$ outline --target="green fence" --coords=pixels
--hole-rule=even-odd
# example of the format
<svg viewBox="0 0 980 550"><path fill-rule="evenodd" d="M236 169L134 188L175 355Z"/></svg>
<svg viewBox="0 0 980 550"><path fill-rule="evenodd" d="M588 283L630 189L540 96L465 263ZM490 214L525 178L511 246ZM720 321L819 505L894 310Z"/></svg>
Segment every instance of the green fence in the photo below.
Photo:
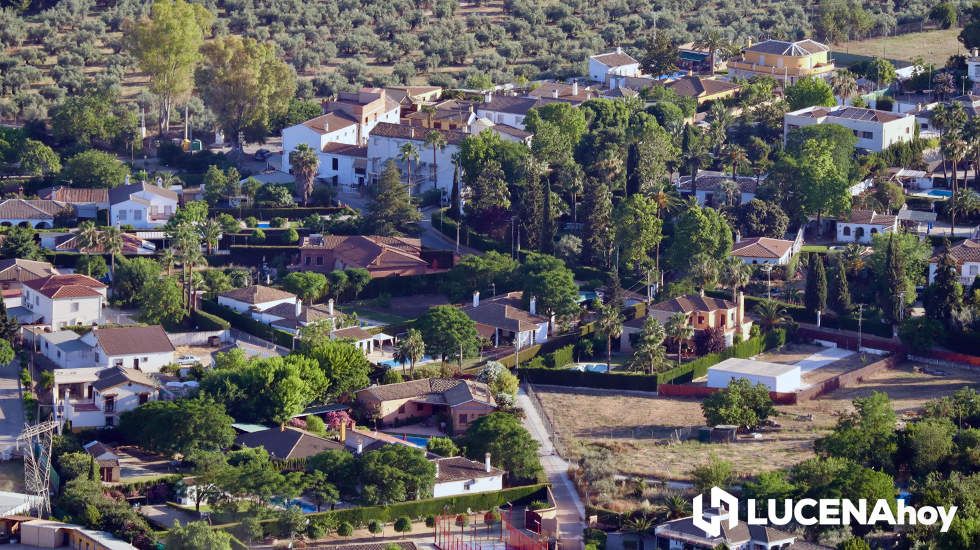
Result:
<svg viewBox="0 0 980 550"><path fill-rule="evenodd" d="M202 301L201 308L206 312L212 314L230 323L233 327L292 350L293 342L293 335L277 329L241 314L212 300Z"/></svg>

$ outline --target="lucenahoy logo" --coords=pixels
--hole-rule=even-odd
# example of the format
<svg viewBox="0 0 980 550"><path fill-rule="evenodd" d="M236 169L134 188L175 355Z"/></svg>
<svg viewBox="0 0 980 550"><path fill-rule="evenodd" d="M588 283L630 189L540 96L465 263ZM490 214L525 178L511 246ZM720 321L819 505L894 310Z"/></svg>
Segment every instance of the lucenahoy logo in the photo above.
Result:
<svg viewBox="0 0 980 550"><path fill-rule="evenodd" d="M940 522L940 532L947 532L957 510L956 506L945 507L923 506L918 508L906 505L900 500L893 511L887 500L878 500L871 503L864 499L853 501L846 499L807 499L796 500L790 499L768 499L764 516L759 517L755 499L746 500L747 523L751 525L788 525L791 521L803 525L840 526L853 524L864 525L886 524L891 525L933 525ZM726 522L729 530L737 525L739 514L739 499L722 489L713 486L710 491L710 508L727 508L727 518L717 514L706 514L703 504L703 495L696 496L692 502L693 514L692 523L712 538L720 536L722 523Z"/></svg>

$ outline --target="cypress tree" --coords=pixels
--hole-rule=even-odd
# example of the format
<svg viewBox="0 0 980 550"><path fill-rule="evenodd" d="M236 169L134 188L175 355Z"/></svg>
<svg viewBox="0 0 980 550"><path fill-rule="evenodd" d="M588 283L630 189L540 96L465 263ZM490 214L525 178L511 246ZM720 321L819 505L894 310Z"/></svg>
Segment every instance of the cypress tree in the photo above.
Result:
<svg viewBox="0 0 980 550"><path fill-rule="evenodd" d="M100 478L96 464L94 457L90 457L89 480L92 481L98 481Z"/></svg>
<svg viewBox="0 0 980 550"><path fill-rule="evenodd" d="M612 207L612 196L608 186L604 183L592 178L588 183L583 202L584 211L583 254L584 263L597 267L610 267L611 253L613 238Z"/></svg>
<svg viewBox="0 0 980 550"><path fill-rule="evenodd" d="M827 282L826 273L821 256L817 254L810 254L809 261L805 292L805 304L808 309L812 311L826 311L827 301Z"/></svg>
<svg viewBox="0 0 980 550"><path fill-rule="evenodd" d="M522 245L526 245L527 249L540 250L540 239L543 222L543 210L544 196L541 179L533 160L529 160L525 172L525 178L523 184L517 187L517 197L512 202L516 207L514 213L518 216L522 230Z"/></svg>
<svg viewBox="0 0 980 550"><path fill-rule="evenodd" d="M2 299L0 299L0 338L12 342L17 334L19 329L19 324L16 319L13 319L9 317L6 307Z"/></svg>
<svg viewBox="0 0 980 550"><path fill-rule="evenodd" d="M957 264L949 252L950 242L946 239L944 245L944 250L938 261L935 277L927 292L924 302L926 309L926 315L942 323L947 327L951 326L952 322L963 308L963 301L964 287L959 283Z"/></svg>
<svg viewBox="0 0 980 550"><path fill-rule="evenodd" d="M846 275L846 270L843 262L838 256L834 262L833 276L831 280L831 287L830 291L831 307L839 314L844 315L851 309L851 296Z"/></svg>
<svg viewBox="0 0 980 550"><path fill-rule="evenodd" d="M546 254L553 254L555 233L553 214L552 195L550 179L546 179L545 183L544 194L543 217L541 228L540 245L540 251Z"/></svg>
<svg viewBox="0 0 980 550"><path fill-rule="evenodd" d="M633 142L628 145L626 164L626 197L632 196L640 191L639 148L637 143Z"/></svg>
<svg viewBox="0 0 980 550"><path fill-rule="evenodd" d="M884 320L892 324L898 323L904 306L902 299L897 290L904 287L904 268L901 257L897 252L893 234L889 236L889 240L885 255L885 267L884 280L879 282L878 295L878 300Z"/></svg>
<svg viewBox="0 0 980 550"><path fill-rule="evenodd" d="M449 216L459 222L462 218L462 210L459 181L459 166L457 162L454 166L453 186L451 190L450 199Z"/></svg>

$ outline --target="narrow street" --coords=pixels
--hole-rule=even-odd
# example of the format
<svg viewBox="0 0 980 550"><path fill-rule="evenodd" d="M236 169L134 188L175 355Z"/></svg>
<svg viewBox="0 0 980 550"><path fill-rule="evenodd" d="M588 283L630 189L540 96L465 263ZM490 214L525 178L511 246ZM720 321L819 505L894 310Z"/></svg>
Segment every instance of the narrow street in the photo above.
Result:
<svg viewBox="0 0 980 550"><path fill-rule="evenodd" d="M450 238L441 232L433 225L432 218L432 214L436 209L433 207L428 207L421 210L422 216L419 222L420 236L423 246L434 249L449 250L455 250L455 240ZM460 255L475 254L481 254L478 250L468 247L461 243L459 249Z"/></svg>
<svg viewBox="0 0 980 550"><path fill-rule="evenodd" d="M583 531L585 527L585 509L568 474L569 463L557 454L545 425L522 385L518 390L517 403L525 412L524 426L540 445L538 451L542 466L551 484L553 494L557 503L560 538L567 548L580 548Z"/></svg>

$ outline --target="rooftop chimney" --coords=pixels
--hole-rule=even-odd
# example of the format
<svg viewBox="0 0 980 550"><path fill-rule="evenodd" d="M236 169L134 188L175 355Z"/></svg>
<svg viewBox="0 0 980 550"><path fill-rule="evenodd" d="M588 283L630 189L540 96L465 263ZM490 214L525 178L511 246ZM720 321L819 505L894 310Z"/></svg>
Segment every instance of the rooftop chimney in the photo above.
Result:
<svg viewBox="0 0 980 550"><path fill-rule="evenodd" d="M622 47L618 46L616 48L616 53L618 54L622 54L623 52Z"/></svg>
<svg viewBox="0 0 980 550"><path fill-rule="evenodd" d="M295 305L295 316L297 319L301 316L302 312L302 301L301 299L297 299Z"/></svg>
<svg viewBox="0 0 980 550"><path fill-rule="evenodd" d="M735 242L738 243L740 242L742 237L740 231L736 231L735 238Z"/></svg>
<svg viewBox="0 0 980 550"><path fill-rule="evenodd" d="M331 297L327 302L327 306L328 314L332 316L334 313L334 301Z"/></svg>
<svg viewBox="0 0 980 550"><path fill-rule="evenodd" d="M489 104L492 100L492 92L488 91L484 93L484 102Z"/></svg>
<svg viewBox="0 0 980 550"><path fill-rule="evenodd" d="M536 315L536 297L532 296L530 299L529 304L529 311L532 315Z"/></svg>
<svg viewBox="0 0 980 550"><path fill-rule="evenodd" d="M440 474L440 468L439 461L438 459L434 461L433 461L435 468L435 477L437 480Z"/></svg>
<svg viewBox="0 0 980 550"><path fill-rule="evenodd" d="M487 452L486 454L485 452L485 470L487 473L491 472L492 467L491 466L491 453Z"/></svg>
<svg viewBox="0 0 980 550"><path fill-rule="evenodd" d="M572 84L572 95L578 95L578 82L576 81L575 80Z"/></svg>
<svg viewBox="0 0 980 550"><path fill-rule="evenodd" d="M363 439L359 438L357 442L356 452L357 456L363 454Z"/></svg>
<svg viewBox="0 0 980 550"><path fill-rule="evenodd" d="M478 307L480 302L480 292L478 291L474 291L473 294L472 303L473 307Z"/></svg>
<svg viewBox="0 0 980 550"><path fill-rule="evenodd" d="M556 86L552 92L552 96L557 99L559 96L559 88Z"/></svg>

